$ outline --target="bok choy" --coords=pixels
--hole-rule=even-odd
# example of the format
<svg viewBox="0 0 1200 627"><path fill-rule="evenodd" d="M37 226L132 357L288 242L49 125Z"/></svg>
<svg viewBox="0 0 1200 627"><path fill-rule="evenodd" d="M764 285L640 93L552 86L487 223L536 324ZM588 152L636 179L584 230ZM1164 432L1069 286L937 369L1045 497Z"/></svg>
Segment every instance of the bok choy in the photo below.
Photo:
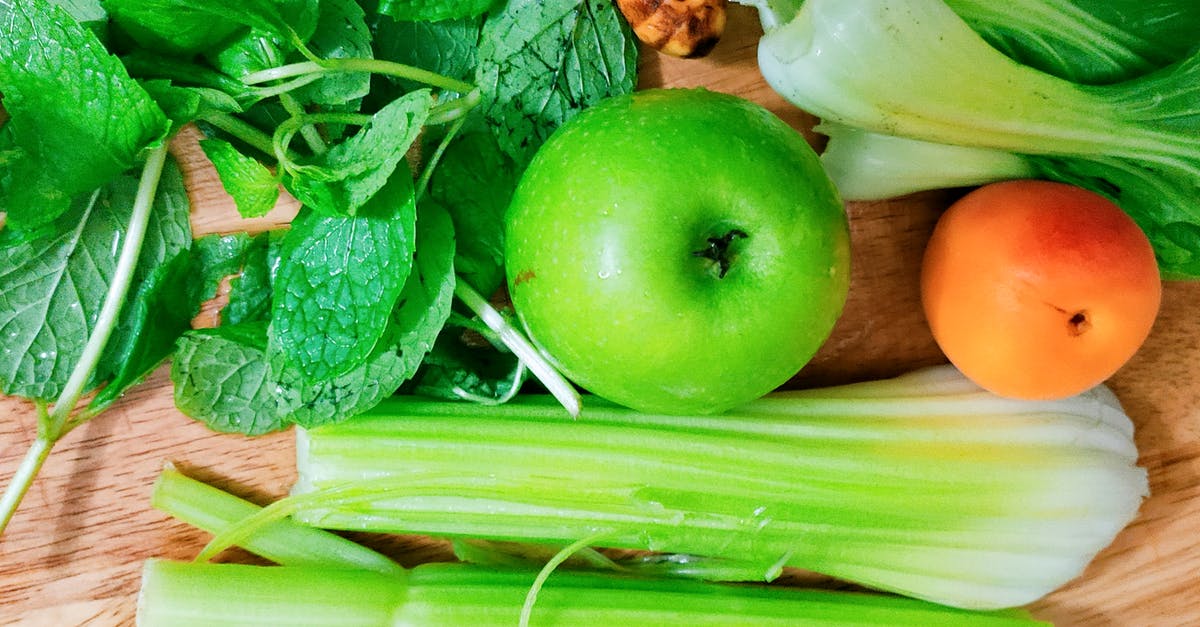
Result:
<svg viewBox="0 0 1200 627"><path fill-rule="evenodd" d="M1133 517L1147 491L1146 473L1136 465L1131 423L1105 387L1059 402L1026 402L1003 399L977 388L949 366L887 380L823 389L776 393L717 417L646 415L590 399L578 421L565 422L553 399L523 396L503 406L477 408L400 396L349 422L299 432L299 478L292 495L217 537L201 557L207 558L264 524L288 514L300 522L326 528L566 544L588 539L595 545L708 557L770 581L788 565L939 603L968 608L998 608L1027 604L1072 579Z"/></svg>
<svg viewBox="0 0 1200 627"><path fill-rule="evenodd" d="M1056 77L1015 61L988 43L951 6L978 7L976 2L930 0L867 0L849 3L830 0L807 0L790 21L782 19L793 13L761 12L767 31L759 45L759 65L769 84L789 101L819 117L835 131L840 126L929 142L1011 153L1016 157L1002 158L1005 175L1033 175L1078 185L1108 196L1132 216L1151 238L1166 276L1200 277L1200 142L1200 52L1185 40L1154 59L1115 56L1116 62L1148 68L1175 54L1184 54L1178 61L1160 70L1110 85L1087 85ZM1099 39L1108 48L1130 51L1131 40ZM1183 13L1185 23L1197 23L1194 9ZM972 158L990 158L976 152Z"/></svg>
<svg viewBox="0 0 1200 627"><path fill-rule="evenodd" d="M983 0L949 0L947 4L992 45L1020 63L1083 84L1106 84L1134 78L1184 58L1197 43L1195 33L1200 31L1200 3L1184 0L1163 0L1148 3L1141 0L1022 0L1001 5ZM877 200L929 189L978 185L1003 180L1039 177L1036 164L1023 155L996 149L940 144L885 134L834 123L823 123L816 129L830 138L820 159L846 200Z"/></svg>

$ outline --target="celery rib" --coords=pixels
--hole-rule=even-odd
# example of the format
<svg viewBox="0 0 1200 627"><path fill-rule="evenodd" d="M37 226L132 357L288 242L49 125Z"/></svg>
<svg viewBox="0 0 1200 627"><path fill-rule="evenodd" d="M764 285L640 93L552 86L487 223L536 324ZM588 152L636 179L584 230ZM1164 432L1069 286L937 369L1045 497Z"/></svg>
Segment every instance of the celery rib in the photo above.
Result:
<svg viewBox="0 0 1200 627"><path fill-rule="evenodd" d="M716 417L644 415L592 400L578 422L561 421L552 399L522 398L501 407L474 407L408 398L395 398L356 420L299 433L296 520L332 528L565 544L604 530L607 546L679 553L758 563L764 573L778 562L944 603L969 607L1001 607L1028 603L1069 580L1132 518L1147 490L1145 471L1137 467L1131 424L1109 393L1099 391L1051 403L1010 402L953 382L944 370L891 382L776 395ZM937 393L921 397L925 384Z"/></svg>
<svg viewBox="0 0 1200 627"><path fill-rule="evenodd" d="M430 564L416 567L405 578L369 572L312 567L268 567L231 564L203 564L150 560L144 567L138 617L140 627L261 626L438 626L511 627L519 622L524 598L535 578L534 571L502 571L457 564ZM578 572L559 572L547 580L529 617L531 625L557 627L613 624L726 626L747 625L806 627L889 625L897 627L951 624L967 627L1011 627L1040 624L1021 611L969 612L898 597L845 592L791 589L777 586L725 586L678 580L657 580Z"/></svg>

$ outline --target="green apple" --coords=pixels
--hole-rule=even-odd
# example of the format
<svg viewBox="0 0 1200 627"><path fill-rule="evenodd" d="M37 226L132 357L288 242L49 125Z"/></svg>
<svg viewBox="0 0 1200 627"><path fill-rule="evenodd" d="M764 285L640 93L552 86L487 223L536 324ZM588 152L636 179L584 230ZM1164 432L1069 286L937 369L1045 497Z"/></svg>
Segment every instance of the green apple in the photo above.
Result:
<svg viewBox="0 0 1200 627"><path fill-rule="evenodd" d="M592 393L640 411L672 413L717 413L760 396L788 381L826 340L845 303L849 279L849 236L844 206L805 138L761 106L733 96L704 90L658 89L605 100L567 123L539 150L523 175L506 216L506 276L516 314L535 345L569 378Z"/></svg>

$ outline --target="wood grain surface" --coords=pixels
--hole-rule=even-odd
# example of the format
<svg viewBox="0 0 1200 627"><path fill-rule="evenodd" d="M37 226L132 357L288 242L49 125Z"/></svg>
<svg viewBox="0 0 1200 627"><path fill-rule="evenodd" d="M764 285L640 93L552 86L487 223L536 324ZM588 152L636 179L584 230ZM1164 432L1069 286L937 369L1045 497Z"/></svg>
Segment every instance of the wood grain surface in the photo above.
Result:
<svg viewBox="0 0 1200 627"><path fill-rule="evenodd" d="M152 483L164 461L173 461L187 473L262 503L284 495L294 478L292 436L289 432L253 439L212 433L181 415L173 406L171 387L163 367L101 417L69 434L56 448L0 544L0 625L132 625L142 560L152 557L191 559L208 538L150 508L148 499ZM1149 471L1152 493L1135 522L1072 583L1032 606L1035 616L1066 626L1200 625L1200 390L1200 282L1166 284L1162 312L1146 345L1110 382L1136 424L1142 465ZM849 206L854 250L851 295L844 315L826 346L793 384L812 385L880 377L943 360L927 330L918 305L918 265L923 245L937 217L956 193L941 192ZM648 50L642 59L642 86L700 86L741 95L763 104L806 134L813 120L781 100L764 83L755 64L755 45L759 32L753 12L732 6L728 33L710 57L689 61L666 59ZM198 135L192 130L178 139L173 150L187 173L197 234L266 227L289 220L296 202L285 199L273 214L246 227L195 144ZM36 431L32 407L16 399L0 399L0 482L8 481ZM359 537L410 564L449 558L444 544L427 537ZM254 558L234 551L222 559L244 561ZM212 309L198 318L198 324L211 324Z"/></svg>

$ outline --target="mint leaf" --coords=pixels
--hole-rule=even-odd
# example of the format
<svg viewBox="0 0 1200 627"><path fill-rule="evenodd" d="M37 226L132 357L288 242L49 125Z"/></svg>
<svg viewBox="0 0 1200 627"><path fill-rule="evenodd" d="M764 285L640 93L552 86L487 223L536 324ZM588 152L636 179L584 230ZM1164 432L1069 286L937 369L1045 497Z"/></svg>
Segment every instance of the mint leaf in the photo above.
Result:
<svg viewBox="0 0 1200 627"><path fill-rule="evenodd" d="M193 11L200 15L207 15L208 19L228 24L238 24L267 33L284 42L294 42L307 40L315 29L319 10L317 0L285 0L278 2L271 0L159 0L161 10L168 14L180 10Z"/></svg>
<svg viewBox="0 0 1200 627"><path fill-rule="evenodd" d="M10 163L7 183L0 182L0 204L8 213L8 227L22 229L48 223L68 209L74 196L95 190L137 163L142 150L165 137L168 121L153 101L90 31L76 23L66 11L43 0L0 0L0 89L10 118L5 128L21 151Z"/></svg>
<svg viewBox="0 0 1200 627"><path fill-rule="evenodd" d="M245 28L240 22L223 19L214 19L211 13L184 6L173 0L104 0L114 23L141 47L177 56L189 56L215 47Z"/></svg>
<svg viewBox="0 0 1200 627"><path fill-rule="evenodd" d="M261 31L251 30L219 49L207 55L208 60L219 74L239 79L248 74L277 66L284 55L282 51L283 42Z"/></svg>
<svg viewBox="0 0 1200 627"><path fill-rule="evenodd" d="M241 107L233 97L223 91L199 87L182 87L176 86L165 80L151 80L143 83L143 86L171 122L169 134L173 135L186 124L210 115L241 112Z"/></svg>
<svg viewBox="0 0 1200 627"><path fill-rule="evenodd" d="M375 27L376 35L374 41L377 58L383 59L428 70L441 75L469 82L473 79L477 59L478 41L483 22L479 17L435 22L399 21L386 17L380 17ZM398 81L407 89L415 89L419 84L412 81Z"/></svg>
<svg viewBox="0 0 1200 627"><path fill-rule="evenodd" d="M487 11L497 0L380 0L378 12L382 15L386 15L398 20L429 21L435 21L477 16Z"/></svg>
<svg viewBox="0 0 1200 627"><path fill-rule="evenodd" d="M274 286L270 334L271 355L281 355L308 380L325 381L349 371L366 360L386 330L390 316L413 264L415 205L412 178L406 168L396 173L382 190L355 217L325 216L309 211L299 217L284 240L279 272Z"/></svg>
<svg viewBox="0 0 1200 627"><path fill-rule="evenodd" d="M190 331L180 339L172 364L171 373L176 407L185 414L216 431L249 435L258 435L281 429L289 425L276 410L265 352L266 341L266 325L261 322Z"/></svg>
<svg viewBox="0 0 1200 627"><path fill-rule="evenodd" d="M61 392L92 331L115 270L116 254L129 221L139 179L124 174L93 194L78 196L67 211L37 238L21 241L7 230L0 232L0 337L4 337L5 350L0 353L0 392L33 399L54 400ZM182 190L182 178L173 166L163 170L163 192L156 198L129 293L136 295L157 267L186 249L191 242L186 203L169 191L175 186ZM127 336L136 325L131 308L123 309L114 333L94 377L95 383L108 378L121 362L133 338Z"/></svg>
<svg viewBox="0 0 1200 627"><path fill-rule="evenodd" d="M323 0L320 4L320 11L316 29L307 46L317 56L324 59L351 58L365 59L373 57L370 32L367 26L364 10L353 0ZM303 102L321 105L342 106L365 97L370 89L370 74L363 72L340 72L323 77L314 83L293 92L294 97Z"/></svg>
<svg viewBox="0 0 1200 627"><path fill-rule="evenodd" d="M252 103L260 97L253 89L240 81L210 67L189 61L165 56L142 49L136 49L122 56L121 60L131 76L143 80L143 86L165 111L170 118L178 122L179 118L169 110L155 90L155 83L168 82L174 87L193 89L203 88L204 96L200 99L207 103L226 103L213 109L219 111L236 112L243 103ZM237 103L234 107L229 107L228 102ZM170 99L176 97L166 94Z"/></svg>
<svg viewBox="0 0 1200 627"><path fill-rule="evenodd" d="M453 258L453 226L446 213L431 206L421 206L417 223L417 250L412 271L391 317L386 336L366 362L346 373L326 382L312 383L281 363L278 356L271 361L281 400L280 411L301 426L312 427L338 421L365 411L396 391L418 368L450 314L454 287Z"/></svg>
<svg viewBox="0 0 1200 627"><path fill-rule="evenodd" d="M610 0L509 0L502 10L488 16L481 39L476 81L484 97L484 113L496 132L501 147L522 167L553 130L582 109L608 96L632 92L636 82L637 45L628 25Z"/></svg>
<svg viewBox="0 0 1200 627"><path fill-rule="evenodd" d="M166 263L157 267L125 307L127 311L127 328L122 331L128 335L114 336L120 347L111 349L121 353L103 362L116 366L111 379L90 401L89 406L93 411L103 410L120 398L125 391L140 382L172 353L177 339L191 328L191 321L198 310L198 304L189 298L187 287L191 270L189 254L185 250Z"/></svg>
<svg viewBox="0 0 1200 627"><path fill-rule="evenodd" d="M285 182L289 191L306 206L326 215L353 215L393 178L393 174L418 136L434 100L429 90L420 90L393 101L372 116L371 121L357 133L329 150L308 164L293 168Z"/></svg>
<svg viewBox="0 0 1200 627"><path fill-rule="evenodd" d="M107 38L109 14L99 0L50 0L50 4L56 5L67 11L75 21L92 31L100 41L104 42Z"/></svg>
<svg viewBox="0 0 1200 627"><path fill-rule="evenodd" d="M464 328L447 325L414 380L413 393L450 400L474 400L478 402L502 402L518 392L529 374L516 356L510 353L497 351L490 346L471 346L463 341Z"/></svg>
<svg viewBox="0 0 1200 627"><path fill-rule="evenodd" d="M472 132L457 137L445 151L431 180L427 200L441 205L448 210L454 222L457 245L455 264L457 275L482 294L493 294L503 282L504 216L519 175L515 165L500 149L493 135L487 132Z"/></svg>
<svg viewBox="0 0 1200 627"><path fill-rule="evenodd" d="M221 312L222 324L232 325L248 322L269 320L271 308L272 286L280 261L280 245L285 231L274 231L255 235L246 253L240 274L232 279L227 304Z"/></svg>
<svg viewBox="0 0 1200 627"><path fill-rule="evenodd" d="M190 327L191 320L198 311L201 299L192 295L197 282L192 274L189 247L193 244L189 217L190 206L181 171L169 160L161 175L148 227L130 289L117 324L93 375L93 383L97 384L112 377L116 377L99 395L114 401L124 389L135 384L170 354L176 338ZM126 196L117 201L131 207L136 186L133 182Z"/></svg>
<svg viewBox="0 0 1200 627"><path fill-rule="evenodd" d="M218 139L204 139L199 142L201 148L213 164L224 188L232 197L241 216L247 218L261 217L273 209L279 199L279 181L269 169L257 160L244 155L228 142Z"/></svg>
<svg viewBox="0 0 1200 627"><path fill-rule="evenodd" d="M189 265L191 276L189 283L189 290L195 302L202 303L214 297L222 280L239 274L250 257L254 255L258 246L259 236L253 236L245 232L238 232L227 234L214 234L201 237L194 242L191 252Z"/></svg>

